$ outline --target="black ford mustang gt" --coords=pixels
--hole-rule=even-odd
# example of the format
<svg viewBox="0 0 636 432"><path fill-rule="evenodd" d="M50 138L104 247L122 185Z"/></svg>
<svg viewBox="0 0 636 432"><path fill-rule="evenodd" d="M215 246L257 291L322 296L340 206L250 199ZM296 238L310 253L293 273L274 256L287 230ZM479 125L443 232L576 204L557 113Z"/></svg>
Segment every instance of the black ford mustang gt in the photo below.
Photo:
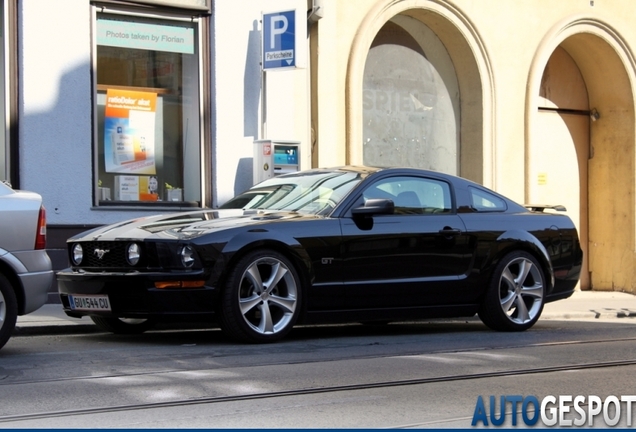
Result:
<svg viewBox="0 0 636 432"><path fill-rule="evenodd" d="M347 322L384 322L440 317L465 317L477 314L490 329L521 332L536 323L545 303L571 296L579 279L582 257L577 231L568 216L545 211L545 205L526 208L478 184L454 176L416 169L344 167L332 169L317 169L273 177L229 201L219 209L144 217L98 228L68 239L68 250L71 267L58 273L58 287L65 312L71 317L90 316L101 329L118 333L142 332L168 316L197 315L216 320L224 332L235 339L252 342L272 342L285 336L295 324Z"/></svg>

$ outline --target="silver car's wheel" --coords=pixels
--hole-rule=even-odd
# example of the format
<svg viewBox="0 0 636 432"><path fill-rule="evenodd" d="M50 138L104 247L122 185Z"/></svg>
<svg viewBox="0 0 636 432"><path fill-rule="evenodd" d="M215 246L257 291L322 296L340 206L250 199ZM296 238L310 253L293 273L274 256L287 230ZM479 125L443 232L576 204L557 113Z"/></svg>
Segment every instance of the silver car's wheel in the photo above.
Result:
<svg viewBox="0 0 636 432"><path fill-rule="evenodd" d="M494 272L489 289L479 314L483 322L493 329L505 331L520 331L531 327L538 319L542 311L544 304L545 287L543 270L536 259L528 253L519 251L508 254L500 262Z"/></svg>
<svg viewBox="0 0 636 432"><path fill-rule="evenodd" d="M17 318L17 301L12 287L6 278L0 273L0 348L6 344L13 332Z"/></svg>
<svg viewBox="0 0 636 432"><path fill-rule="evenodd" d="M278 340L289 332L297 319L300 308L300 298L301 290L299 277L292 263L284 256L274 251L264 250L250 253L241 259L232 270L224 291L221 313L221 326L226 333L236 339L253 342L269 342Z"/></svg>
<svg viewBox="0 0 636 432"><path fill-rule="evenodd" d="M91 320L95 323L97 327L104 331L111 332L117 334L140 334L154 327L157 322L153 319L142 319L122 318L112 317L90 316Z"/></svg>

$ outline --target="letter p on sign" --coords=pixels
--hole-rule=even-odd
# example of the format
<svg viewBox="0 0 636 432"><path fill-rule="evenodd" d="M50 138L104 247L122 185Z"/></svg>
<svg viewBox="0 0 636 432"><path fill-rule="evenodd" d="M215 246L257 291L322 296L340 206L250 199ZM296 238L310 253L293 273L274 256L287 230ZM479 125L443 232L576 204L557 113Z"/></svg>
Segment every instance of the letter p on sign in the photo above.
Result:
<svg viewBox="0 0 636 432"><path fill-rule="evenodd" d="M270 49L274 49L276 47L275 43L276 41L276 37L285 33L288 27L288 22L287 18L283 15L270 16L271 31L270 38ZM277 25L280 21L281 25Z"/></svg>

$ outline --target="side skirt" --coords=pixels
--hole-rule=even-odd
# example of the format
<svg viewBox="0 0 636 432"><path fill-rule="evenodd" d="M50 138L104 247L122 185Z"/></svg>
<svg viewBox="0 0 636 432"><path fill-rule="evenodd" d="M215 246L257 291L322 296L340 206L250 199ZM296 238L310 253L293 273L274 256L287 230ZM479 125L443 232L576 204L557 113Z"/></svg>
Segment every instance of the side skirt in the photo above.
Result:
<svg viewBox="0 0 636 432"><path fill-rule="evenodd" d="M325 311L309 311L305 313L300 324L327 324L357 322L390 321L420 320L425 319L436 318L473 317L477 312L479 308L479 304L469 304L467 305L439 306L431 307L407 308L383 309L349 310Z"/></svg>

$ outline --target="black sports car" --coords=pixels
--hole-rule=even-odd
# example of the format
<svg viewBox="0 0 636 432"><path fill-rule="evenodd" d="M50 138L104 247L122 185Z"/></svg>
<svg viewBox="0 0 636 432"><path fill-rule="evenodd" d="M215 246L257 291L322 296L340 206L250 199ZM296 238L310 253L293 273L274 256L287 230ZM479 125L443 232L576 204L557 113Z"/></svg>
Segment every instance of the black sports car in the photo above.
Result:
<svg viewBox="0 0 636 432"><path fill-rule="evenodd" d="M317 169L278 176L253 187L218 209L145 217L98 228L68 239L68 250L71 267L58 273L58 287L65 312L72 317L89 315L100 328L119 333L144 331L163 318L176 315L210 315L231 338L252 342L270 342L284 337L296 323L385 322L440 317L465 317L477 314L487 326L500 331L520 331L530 328L538 319L545 303L571 296L579 279L582 257L577 231L568 216L545 211L546 205L527 208L473 182L450 175L416 169L343 167L331 169Z"/></svg>

